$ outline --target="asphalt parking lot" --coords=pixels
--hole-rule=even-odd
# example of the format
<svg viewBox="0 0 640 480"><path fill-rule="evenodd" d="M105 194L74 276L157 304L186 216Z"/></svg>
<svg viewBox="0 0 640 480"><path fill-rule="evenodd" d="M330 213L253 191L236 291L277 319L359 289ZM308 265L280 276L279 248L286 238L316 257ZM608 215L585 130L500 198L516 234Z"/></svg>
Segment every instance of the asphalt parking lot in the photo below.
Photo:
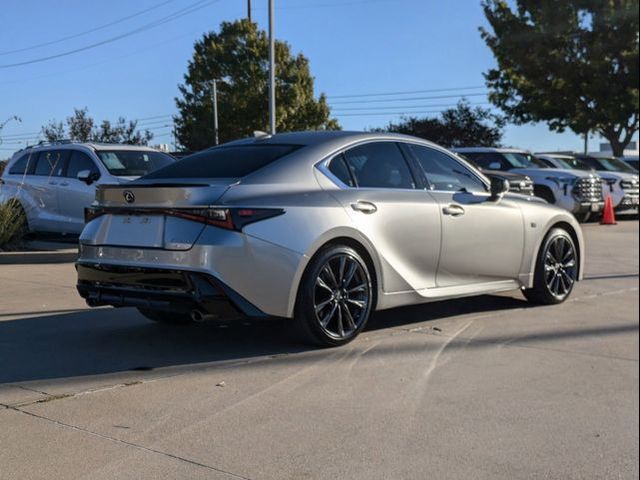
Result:
<svg viewBox="0 0 640 480"><path fill-rule="evenodd" d="M531 478L578 479L638 478L638 349L638 222L634 220L612 226L586 225L587 276L567 303L554 307L530 307L519 293L472 298L380 312L357 340L343 349L313 350L297 344L283 321L169 327L152 324L131 309L87 309L76 293L74 265L0 265L0 459L0 479L62 478L317 479Z"/></svg>

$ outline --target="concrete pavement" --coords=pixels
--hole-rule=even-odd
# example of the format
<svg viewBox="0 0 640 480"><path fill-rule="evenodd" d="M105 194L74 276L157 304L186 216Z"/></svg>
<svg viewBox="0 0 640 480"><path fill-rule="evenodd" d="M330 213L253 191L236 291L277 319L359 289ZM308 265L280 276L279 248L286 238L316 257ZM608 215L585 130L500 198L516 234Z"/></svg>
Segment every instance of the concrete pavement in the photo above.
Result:
<svg viewBox="0 0 640 480"><path fill-rule="evenodd" d="M587 279L579 284L571 300L556 307L530 307L518 293L472 298L379 312L359 339L342 349L314 350L296 343L286 322L276 321L174 327L151 324L133 310L87 309L74 290L73 265L2 265L0 273L0 404L0 479L60 478L367 479L477 478L638 478L638 221L608 227L586 225Z"/></svg>

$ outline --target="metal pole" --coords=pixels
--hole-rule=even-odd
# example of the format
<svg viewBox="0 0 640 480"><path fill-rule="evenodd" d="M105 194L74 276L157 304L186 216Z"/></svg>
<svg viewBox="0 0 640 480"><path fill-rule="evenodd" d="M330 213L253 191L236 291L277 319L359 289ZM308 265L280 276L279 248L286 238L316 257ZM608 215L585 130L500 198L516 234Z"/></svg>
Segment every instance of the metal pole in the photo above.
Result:
<svg viewBox="0 0 640 480"><path fill-rule="evenodd" d="M212 80L212 98L213 102L214 124L214 144L217 145L219 144L219 137L218 120L217 97L217 84L216 80Z"/></svg>
<svg viewBox="0 0 640 480"><path fill-rule="evenodd" d="M269 0L269 111L270 133L275 135L276 131L276 117L275 78L275 49L274 26L274 0Z"/></svg>
<svg viewBox="0 0 640 480"><path fill-rule="evenodd" d="M249 21L252 21L252 7L251 0L247 0L247 17Z"/></svg>

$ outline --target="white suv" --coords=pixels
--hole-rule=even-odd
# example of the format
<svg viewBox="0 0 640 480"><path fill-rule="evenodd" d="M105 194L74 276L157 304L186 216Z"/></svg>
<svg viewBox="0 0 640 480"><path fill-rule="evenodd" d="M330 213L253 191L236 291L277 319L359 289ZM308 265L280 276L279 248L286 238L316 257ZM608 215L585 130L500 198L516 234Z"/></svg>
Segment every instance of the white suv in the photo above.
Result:
<svg viewBox="0 0 640 480"><path fill-rule="evenodd" d="M508 171L523 174L531 178L534 184L534 194L540 197L573 213L579 221L586 221L593 213L602 212L604 205L602 190L602 180L596 172L557 168L549 168L547 164L538 159L530 153L522 150L498 148L472 147L474 148L460 148L454 150L468 157L482 169Z"/></svg>
<svg viewBox="0 0 640 480"><path fill-rule="evenodd" d="M68 234L80 234L84 225L84 208L89 206L95 199L96 184L119 184L127 182L165 166L176 161L173 157L148 147L114 144L104 144L60 142L24 149L16 152L9 161L0 180L0 204L12 198L17 199L25 212L30 232L48 232Z"/></svg>

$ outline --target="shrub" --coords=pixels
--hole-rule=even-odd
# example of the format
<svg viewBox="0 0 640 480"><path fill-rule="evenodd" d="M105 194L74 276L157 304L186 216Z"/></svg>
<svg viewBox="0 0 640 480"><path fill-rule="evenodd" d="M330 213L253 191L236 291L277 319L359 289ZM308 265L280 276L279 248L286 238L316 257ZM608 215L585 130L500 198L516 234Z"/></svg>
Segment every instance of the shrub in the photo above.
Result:
<svg viewBox="0 0 640 480"><path fill-rule="evenodd" d="M0 176L1 176L7 164L7 161L0 161Z"/></svg>
<svg viewBox="0 0 640 480"><path fill-rule="evenodd" d="M11 199L4 203L0 204L0 251L18 246L27 230L26 225L26 216L22 207L16 199Z"/></svg>

